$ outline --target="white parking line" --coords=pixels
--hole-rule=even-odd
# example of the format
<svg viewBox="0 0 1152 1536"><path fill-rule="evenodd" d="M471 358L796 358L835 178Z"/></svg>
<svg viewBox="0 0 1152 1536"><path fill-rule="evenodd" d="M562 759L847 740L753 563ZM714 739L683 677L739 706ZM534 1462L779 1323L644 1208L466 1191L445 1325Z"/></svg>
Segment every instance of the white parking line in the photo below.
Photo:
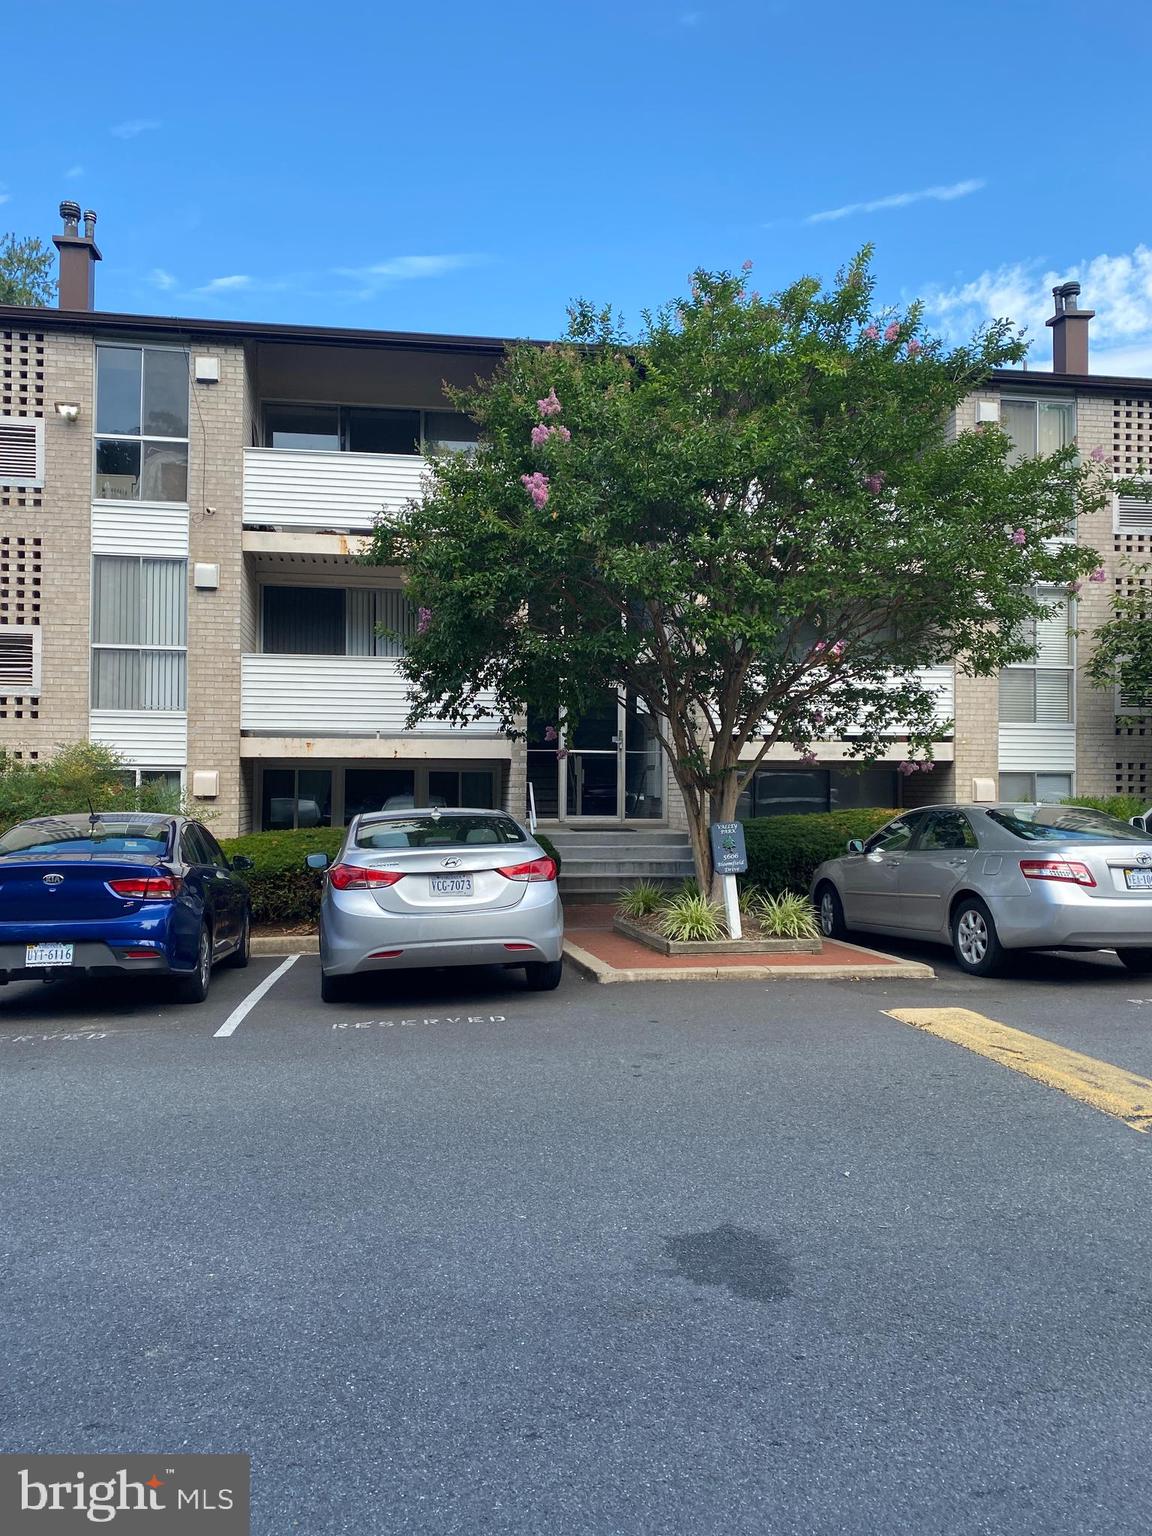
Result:
<svg viewBox="0 0 1152 1536"><path fill-rule="evenodd" d="M295 963L299 956L293 955L288 957L257 986L245 998L233 1011L214 1034L214 1038L231 1036L250 1011L273 986L280 977Z"/></svg>

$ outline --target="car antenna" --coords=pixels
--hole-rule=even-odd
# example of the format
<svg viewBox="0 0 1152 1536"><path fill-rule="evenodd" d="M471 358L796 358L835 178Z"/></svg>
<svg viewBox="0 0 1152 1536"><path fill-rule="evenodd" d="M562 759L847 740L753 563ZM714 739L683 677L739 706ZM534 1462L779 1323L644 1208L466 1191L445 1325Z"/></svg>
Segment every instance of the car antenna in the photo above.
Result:
<svg viewBox="0 0 1152 1536"><path fill-rule="evenodd" d="M95 811L91 797L87 797L87 802L89 806L89 819L92 835L96 835L96 828L102 824L100 814Z"/></svg>

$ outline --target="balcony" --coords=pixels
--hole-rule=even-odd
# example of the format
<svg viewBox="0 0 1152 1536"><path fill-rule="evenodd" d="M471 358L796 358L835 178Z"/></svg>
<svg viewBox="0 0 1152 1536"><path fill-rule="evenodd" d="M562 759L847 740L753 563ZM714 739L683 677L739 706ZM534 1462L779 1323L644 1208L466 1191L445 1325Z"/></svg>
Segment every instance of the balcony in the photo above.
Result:
<svg viewBox="0 0 1152 1536"><path fill-rule="evenodd" d="M308 451L274 448L247 448L244 454L243 521L245 527L352 532L369 532L380 513L398 511L408 500L420 497L427 461L422 455Z"/></svg>
<svg viewBox="0 0 1152 1536"><path fill-rule="evenodd" d="M483 738L503 740L494 719L482 716L463 728L438 720L423 721L413 733L406 730L409 691L396 659L347 655L313 656L262 653L243 655L241 669L241 729L248 734L298 738L391 738L419 736L441 738Z"/></svg>

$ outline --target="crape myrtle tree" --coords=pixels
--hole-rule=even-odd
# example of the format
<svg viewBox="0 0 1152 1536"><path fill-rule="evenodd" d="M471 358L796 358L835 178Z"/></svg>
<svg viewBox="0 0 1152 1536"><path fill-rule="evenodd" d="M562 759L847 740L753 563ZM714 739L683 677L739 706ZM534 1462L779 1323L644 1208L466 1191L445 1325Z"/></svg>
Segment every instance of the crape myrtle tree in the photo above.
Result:
<svg viewBox="0 0 1152 1536"><path fill-rule="evenodd" d="M815 740L838 740L863 761L905 739L906 769L928 760L941 728L919 670L957 657L968 672L983 675L1030 656L1025 620L1047 614L1038 586L1066 587L1100 563L1096 554L1065 537L1078 512L1099 506L1107 492L1102 468L1068 450L1010 465L1008 439L996 425L951 435L949 413L994 368L1020 360L1026 348L1007 321L994 323L956 350L922 333L921 309L878 310L866 248L826 290L810 277L766 298L749 291L748 262L740 274L696 272L690 295L645 315L639 335L627 336L611 311L576 304L563 343L512 345L492 378L453 398L482 428L478 452L434 459L424 500L378 525L369 560L405 568L420 618L403 666L413 689L412 717L465 722L488 690L505 728L514 730L526 706L554 722L561 755L564 728L613 686L632 689L650 713L686 805L700 889L713 889L708 823L733 818L739 794L773 745L788 744L809 763Z"/></svg>
<svg viewBox="0 0 1152 1536"><path fill-rule="evenodd" d="M1095 632L1095 648L1086 668L1090 680L1101 688L1118 688L1123 708L1127 702L1128 714L1144 716L1152 709L1152 566L1144 563L1130 566L1131 582L1127 591L1115 594L1112 599L1112 617ZM1147 485L1141 487L1141 494L1148 495Z"/></svg>

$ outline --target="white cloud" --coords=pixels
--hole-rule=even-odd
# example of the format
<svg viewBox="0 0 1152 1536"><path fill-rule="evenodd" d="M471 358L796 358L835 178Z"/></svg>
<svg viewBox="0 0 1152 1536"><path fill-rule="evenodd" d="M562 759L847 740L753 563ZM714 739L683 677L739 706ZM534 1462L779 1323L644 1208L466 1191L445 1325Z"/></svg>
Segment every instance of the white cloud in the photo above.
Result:
<svg viewBox="0 0 1152 1536"><path fill-rule="evenodd" d="M8 202L11 195L0 186L0 204Z"/></svg>
<svg viewBox="0 0 1152 1536"><path fill-rule="evenodd" d="M336 275L353 280L359 285L353 296L363 299L371 298L383 289L405 281L439 277L483 262L486 258L473 254L416 255L399 256L366 266L335 269Z"/></svg>
<svg viewBox="0 0 1152 1536"><path fill-rule="evenodd" d="M1152 371L1152 248L1139 244L1131 253L1097 255L1059 270L1045 270L1041 260L1020 262L989 270L960 285L932 290L924 296L928 314L952 339L970 334L977 325L996 318L1007 318L1026 328L1038 354L1035 366L1050 355L1050 341L1045 321L1053 313L1052 288L1063 281L1076 280L1081 284L1080 304L1096 312L1091 324L1090 371L1135 376Z"/></svg>
<svg viewBox="0 0 1152 1536"><path fill-rule="evenodd" d="M248 288L253 284L250 276L242 274L220 276L212 279L207 283L195 291L204 294L211 294L234 291Z"/></svg>
<svg viewBox="0 0 1152 1536"><path fill-rule="evenodd" d="M84 174L84 166L79 164L74 164L65 170L64 175L65 179L76 179Z"/></svg>
<svg viewBox="0 0 1152 1536"><path fill-rule="evenodd" d="M921 190L901 192L869 200L852 203L807 215L803 222L810 224L838 220L862 213L869 213L908 206L923 201L949 202L972 194L980 190L986 185L985 180L969 179L948 185L933 186Z"/></svg>
<svg viewBox="0 0 1152 1536"><path fill-rule="evenodd" d="M108 130L112 136L125 140L131 139L143 133L157 129L161 126L159 120L143 119L130 119L113 126Z"/></svg>
<svg viewBox="0 0 1152 1536"><path fill-rule="evenodd" d="M172 274L163 268L155 268L149 275L149 281L155 287L163 291L174 289L178 286L178 279Z"/></svg>

